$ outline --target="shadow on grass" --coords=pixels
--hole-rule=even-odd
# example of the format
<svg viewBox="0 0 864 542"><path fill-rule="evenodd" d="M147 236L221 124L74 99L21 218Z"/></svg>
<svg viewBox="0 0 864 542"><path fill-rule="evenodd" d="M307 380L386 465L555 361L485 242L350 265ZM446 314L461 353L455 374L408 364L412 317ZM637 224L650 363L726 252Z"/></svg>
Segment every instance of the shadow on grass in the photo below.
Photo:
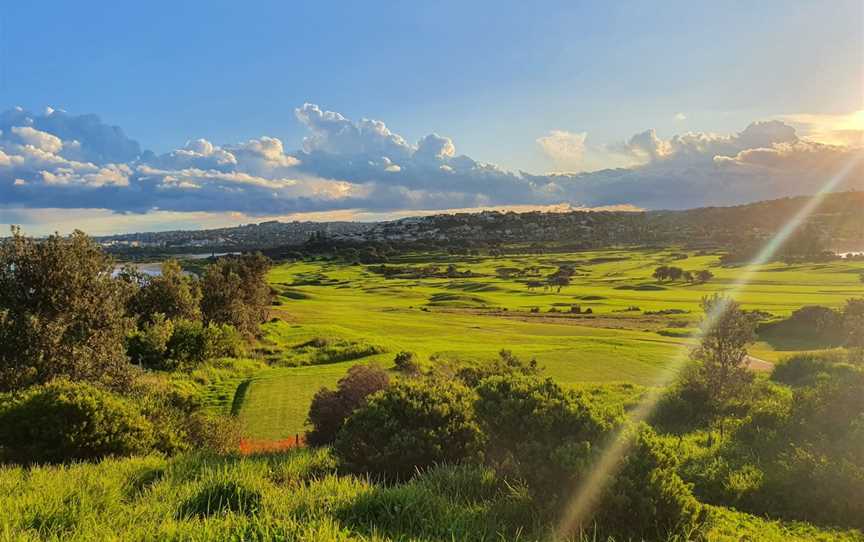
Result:
<svg viewBox="0 0 864 542"><path fill-rule="evenodd" d="M237 416L239 413L245 400L249 387L251 383L251 379L246 379L238 385L233 398L230 412L232 416Z"/></svg>

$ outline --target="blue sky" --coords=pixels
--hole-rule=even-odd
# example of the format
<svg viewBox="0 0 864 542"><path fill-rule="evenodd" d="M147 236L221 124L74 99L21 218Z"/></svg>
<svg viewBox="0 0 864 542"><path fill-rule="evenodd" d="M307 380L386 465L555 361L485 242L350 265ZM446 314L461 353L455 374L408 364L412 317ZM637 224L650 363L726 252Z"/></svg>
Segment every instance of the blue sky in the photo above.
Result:
<svg viewBox="0 0 864 542"><path fill-rule="evenodd" d="M95 113L108 125L117 125L143 148L162 156L200 137L220 147L266 136L279 138L286 152L307 166L311 162L293 153L314 128L299 121L294 110L308 101L357 122L364 118L380 120L412 146L430 132L452 139L456 154L512 172L585 172L611 167L644 167L647 156L615 151L636 134L652 129L662 141L689 132L734 136L755 121L779 120L797 128L797 137L814 141L842 126L844 146L858 135L864 76L864 6L860 1L796 2L772 2L370 2L14 2L3 7L0 46L0 111L20 106L33 117L49 106L76 115ZM41 209L34 182L18 169L4 178L9 186L29 186L27 198L3 191L3 173L0 169L0 196L7 195L6 211L0 208L0 224L25 217L28 209ZM347 171L344 165L281 171L279 179L317 178L356 184L383 183L370 173ZM559 199L565 203L659 205L657 198L594 196L564 188ZM359 209L384 213L446 204L446 197L367 205L359 195L350 202ZM456 198L450 207L475 204L551 203L556 197L527 197L516 189L509 200L490 197ZM345 211L346 205L276 205L266 213ZM184 204L171 212L249 212L249 208ZM74 209L97 209L91 200L108 197L107 193L75 203ZM108 203L103 208L113 212L149 212ZM420 183L414 178L399 182L415 191ZM62 197L46 197L44 205L56 206ZM700 203L694 196L669 207ZM43 214L30 223L47 227ZM347 154L331 145L326 153ZM5 135L20 118L9 121Z"/></svg>

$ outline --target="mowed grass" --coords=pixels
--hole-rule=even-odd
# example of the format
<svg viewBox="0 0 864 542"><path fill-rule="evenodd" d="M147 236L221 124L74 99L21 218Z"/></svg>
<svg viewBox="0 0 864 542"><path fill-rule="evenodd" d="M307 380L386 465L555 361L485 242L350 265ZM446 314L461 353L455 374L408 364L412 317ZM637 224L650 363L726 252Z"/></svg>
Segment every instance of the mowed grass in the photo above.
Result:
<svg viewBox="0 0 864 542"><path fill-rule="evenodd" d="M315 392L322 386L334 387L338 379L342 377L353 362L346 362L331 365L267 369L248 381L248 387L243 391L244 397L238 413L245 435L253 439L272 440L279 440L292 437L303 432L309 405Z"/></svg>
<svg viewBox="0 0 864 542"><path fill-rule="evenodd" d="M840 308L847 298L864 295L859 276L864 270L864 262L836 262L804 265L768 264L751 269L719 266L719 256L690 254L683 260L675 250L612 250L497 258L415 254L390 261L391 266L455 265L459 271L471 270L471 278L385 278L367 266L325 261L289 263L272 269L268 280L282 294L274 310L275 320L265 325L266 342L289 363L298 346L320 337L378 346L386 352L342 363L268 369L252 378L238 412L251 438L286 438L303 431L310 399L320 386L333 386L352 364L372 361L389 368L397 351L413 351L425 362L490 359L505 348L526 359L535 358L548 375L564 385L573 386L588 382L628 382L646 386L656 385L669 367L693 343L681 330L696 327L701 316L699 303L704 296L730 289L747 272L750 280L736 296L746 309L766 311L780 318L809 303ZM658 265L674 265L690 271L709 269L716 277L706 284L658 283L650 276ZM560 289L528 288L525 281L541 279L563 265L575 267L571 285ZM787 354L762 341L752 349L755 356L774 362ZM501 278L497 271L502 268L520 269L537 268L537 277ZM590 316L569 314L573 303L594 313ZM652 315L647 313L672 310L680 314Z"/></svg>

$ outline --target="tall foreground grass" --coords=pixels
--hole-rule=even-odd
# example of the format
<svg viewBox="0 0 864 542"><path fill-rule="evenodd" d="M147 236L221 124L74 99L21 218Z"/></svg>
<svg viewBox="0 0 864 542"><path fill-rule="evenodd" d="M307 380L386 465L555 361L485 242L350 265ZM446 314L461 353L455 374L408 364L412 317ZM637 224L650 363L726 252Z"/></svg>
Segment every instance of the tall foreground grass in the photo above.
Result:
<svg viewBox="0 0 864 542"><path fill-rule="evenodd" d="M489 470L473 467L443 467L424 473L408 484L387 486L357 477L337 475L328 451L297 450L286 454L254 457L208 457L191 455L168 459L153 457L106 460L100 463L26 469L12 466L0 467L0 541L50 540L168 540L339 541L436 540L475 541L548 539L545 523L525 493L499 479ZM721 509L712 509L711 529L693 536L710 540L739 540L749 535L751 540L864 540L859 533L820 530L806 525L780 524ZM573 540L607 540L599 533L588 533Z"/></svg>

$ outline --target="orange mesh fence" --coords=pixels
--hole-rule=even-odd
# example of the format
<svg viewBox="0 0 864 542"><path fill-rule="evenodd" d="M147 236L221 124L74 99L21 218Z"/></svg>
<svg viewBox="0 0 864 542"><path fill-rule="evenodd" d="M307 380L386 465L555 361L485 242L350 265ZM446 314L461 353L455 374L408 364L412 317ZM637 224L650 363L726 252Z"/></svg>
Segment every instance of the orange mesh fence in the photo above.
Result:
<svg viewBox="0 0 864 542"><path fill-rule="evenodd" d="M302 435L295 435L294 437L278 440L271 440L241 439L239 449L241 454L248 455L260 454L278 452L298 448L305 447L305 442Z"/></svg>

